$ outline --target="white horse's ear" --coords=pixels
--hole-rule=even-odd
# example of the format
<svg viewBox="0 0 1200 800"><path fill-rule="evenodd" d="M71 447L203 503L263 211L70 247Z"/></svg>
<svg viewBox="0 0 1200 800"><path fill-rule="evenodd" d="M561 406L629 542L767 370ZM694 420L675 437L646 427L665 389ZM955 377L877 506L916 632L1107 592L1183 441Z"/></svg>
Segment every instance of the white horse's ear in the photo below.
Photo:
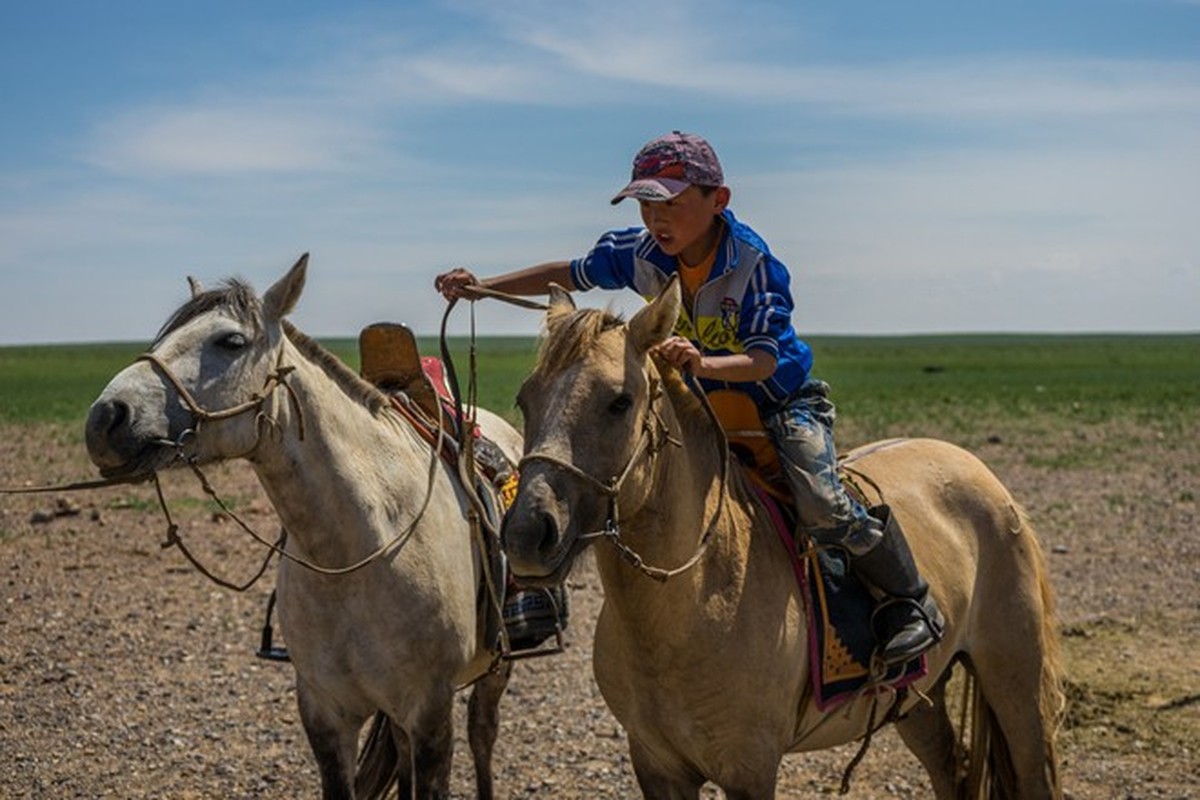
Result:
<svg viewBox="0 0 1200 800"><path fill-rule="evenodd" d="M188 285L193 299L197 297L203 292L203 288L201 282L194 277L189 275L187 278Z"/></svg>
<svg viewBox="0 0 1200 800"><path fill-rule="evenodd" d="M568 291L556 283L551 282L548 286L549 300L549 305L547 316L552 318L566 314L576 310L576 304Z"/></svg>
<svg viewBox="0 0 1200 800"><path fill-rule="evenodd" d="M305 253L299 259L292 268L265 293L263 299L263 308L264 316L267 321L277 321L288 315L294 308L301 294L305 284L307 263L309 254Z"/></svg>
<svg viewBox="0 0 1200 800"><path fill-rule="evenodd" d="M643 353L664 340L671 334L679 317L682 301L678 275L673 275L655 299L636 313L628 324L630 339L637 351Z"/></svg>

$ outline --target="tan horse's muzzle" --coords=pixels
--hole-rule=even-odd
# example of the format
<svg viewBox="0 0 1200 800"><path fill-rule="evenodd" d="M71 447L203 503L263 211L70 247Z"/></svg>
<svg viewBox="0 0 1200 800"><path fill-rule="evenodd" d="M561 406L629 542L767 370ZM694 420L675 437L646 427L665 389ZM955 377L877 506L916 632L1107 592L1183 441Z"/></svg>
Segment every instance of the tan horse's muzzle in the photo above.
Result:
<svg viewBox="0 0 1200 800"><path fill-rule="evenodd" d="M574 561L577 540L567 536L568 520L567 504L550 484L545 473L529 475L540 471L531 469L522 473L521 484L516 498L506 515L501 530L501 541L515 576L520 582L530 585L554 585L563 582Z"/></svg>

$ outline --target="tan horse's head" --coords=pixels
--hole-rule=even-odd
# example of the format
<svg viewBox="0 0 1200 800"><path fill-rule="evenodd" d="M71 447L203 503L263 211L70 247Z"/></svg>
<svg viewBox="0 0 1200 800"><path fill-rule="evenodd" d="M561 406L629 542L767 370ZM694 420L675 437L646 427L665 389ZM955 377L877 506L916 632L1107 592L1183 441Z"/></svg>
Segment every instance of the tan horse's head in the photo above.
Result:
<svg viewBox="0 0 1200 800"><path fill-rule="evenodd" d="M277 366L277 354L284 338L283 319L293 309L304 287L307 253L260 298L243 282L234 280L207 292L189 278L193 296L170 317L145 355L113 377L91 407L86 426L86 441L90 457L105 476L141 475L176 464L181 452L201 463L244 455L256 442L259 422L255 404ZM247 412L202 420L206 413L225 411L245 407Z"/></svg>
<svg viewBox="0 0 1200 800"><path fill-rule="evenodd" d="M516 574L526 583L552 584L563 581L577 556L614 518L614 502L622 515L633 515L645 502L650 491L654 456L661 438L659 377L648 353L671 333L680 311L680 290L673 279L655 299L625 323L610 313L595 309L577 309L565 291L552 291L545 332L536 367L520 389L517 400L524 417L525 453L518 496L507 516L502 535L505 548Z"/></svg>

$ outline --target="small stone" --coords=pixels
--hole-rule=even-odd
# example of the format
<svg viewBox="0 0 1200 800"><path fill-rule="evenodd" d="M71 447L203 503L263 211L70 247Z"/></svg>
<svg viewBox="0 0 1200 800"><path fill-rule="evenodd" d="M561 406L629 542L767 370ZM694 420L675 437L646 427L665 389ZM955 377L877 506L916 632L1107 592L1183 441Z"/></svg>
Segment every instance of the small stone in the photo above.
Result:
<svg viewBox="0 0 1200 800"><path fill-rule="evenodd" d="M74 516L79 515L82 511L81 505L69 498L58 498L56 502L55 511L55 516Z"/></svg>

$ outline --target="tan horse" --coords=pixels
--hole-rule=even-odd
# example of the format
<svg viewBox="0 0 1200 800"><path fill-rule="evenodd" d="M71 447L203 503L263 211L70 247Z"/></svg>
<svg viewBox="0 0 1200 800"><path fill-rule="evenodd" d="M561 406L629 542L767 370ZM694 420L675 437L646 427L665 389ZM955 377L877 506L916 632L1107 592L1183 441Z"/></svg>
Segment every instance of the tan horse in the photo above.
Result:
<svg viewBox="0 0 1200 800"><path fill-rule="evenodd" d="M482 564L465 515L469 503L453 473L378 390L284 320L302 294L307 255L259 299L247 285L236 281L214 291L199 292L173 315L147 354L114 377L93 405L86 427L90 456L106 476L148 473L194 460L197 465L244 457L253 467L288 533L287 553L320 568L342 568L367 560L360 569L331 575L287 559L281 563L277 582L280 618L296 674L300 715L320 771L325 798L378 797L399 785L402 797L449 797L453 697L455 688L476 680L468 713L479 797L492 797L491 755L498 724L498 707L511 667L491 671L494 656L482 642L484 625L477 613ZM478 422L513 459L519 457L520 435L498 417L481 411ZM356 770L361 728L373 716L377 724Z"/></svg>
<svg viewBox="0 0 1200 800"><path fill-rule="evenodd" d="M722 441L702 406L675 372L660 369L647 352L670 333L679 312L679 288L674 281L626 324L603 311L577 310L565 292L554 291L539 362L519 393L527 442L518 497L501 534L514 571L526 582L559 583L583 548L600 538L595 553L605 596L595 632L594 671L605 700L626 731L636 777L647 798L696 798L703 783L714 782L731 798L773 798L782 755L851 742L866 736L875 700L864 695L826 715L812 701L804 605L793 571L762 505L750 496L737 470L722 481ZM915 440L863 448L853 464L891 505L947 619L944 640L928 655L929 674L915 685L932 703L909 691L900 698L898 732L927 770L938 798L977 796L1033 798L1060 797L1053 740L1062 706L1061 674L1044 560L1035 533L1009 493L979 459L940 440ZM960 753L943 696L951 666L963 662L976 675L982 725L972 754ZM984 785L970 790L963 775L967 758L976 774L991 773ZM879 694L876 720L882 720L897 694Z"/></svg>

